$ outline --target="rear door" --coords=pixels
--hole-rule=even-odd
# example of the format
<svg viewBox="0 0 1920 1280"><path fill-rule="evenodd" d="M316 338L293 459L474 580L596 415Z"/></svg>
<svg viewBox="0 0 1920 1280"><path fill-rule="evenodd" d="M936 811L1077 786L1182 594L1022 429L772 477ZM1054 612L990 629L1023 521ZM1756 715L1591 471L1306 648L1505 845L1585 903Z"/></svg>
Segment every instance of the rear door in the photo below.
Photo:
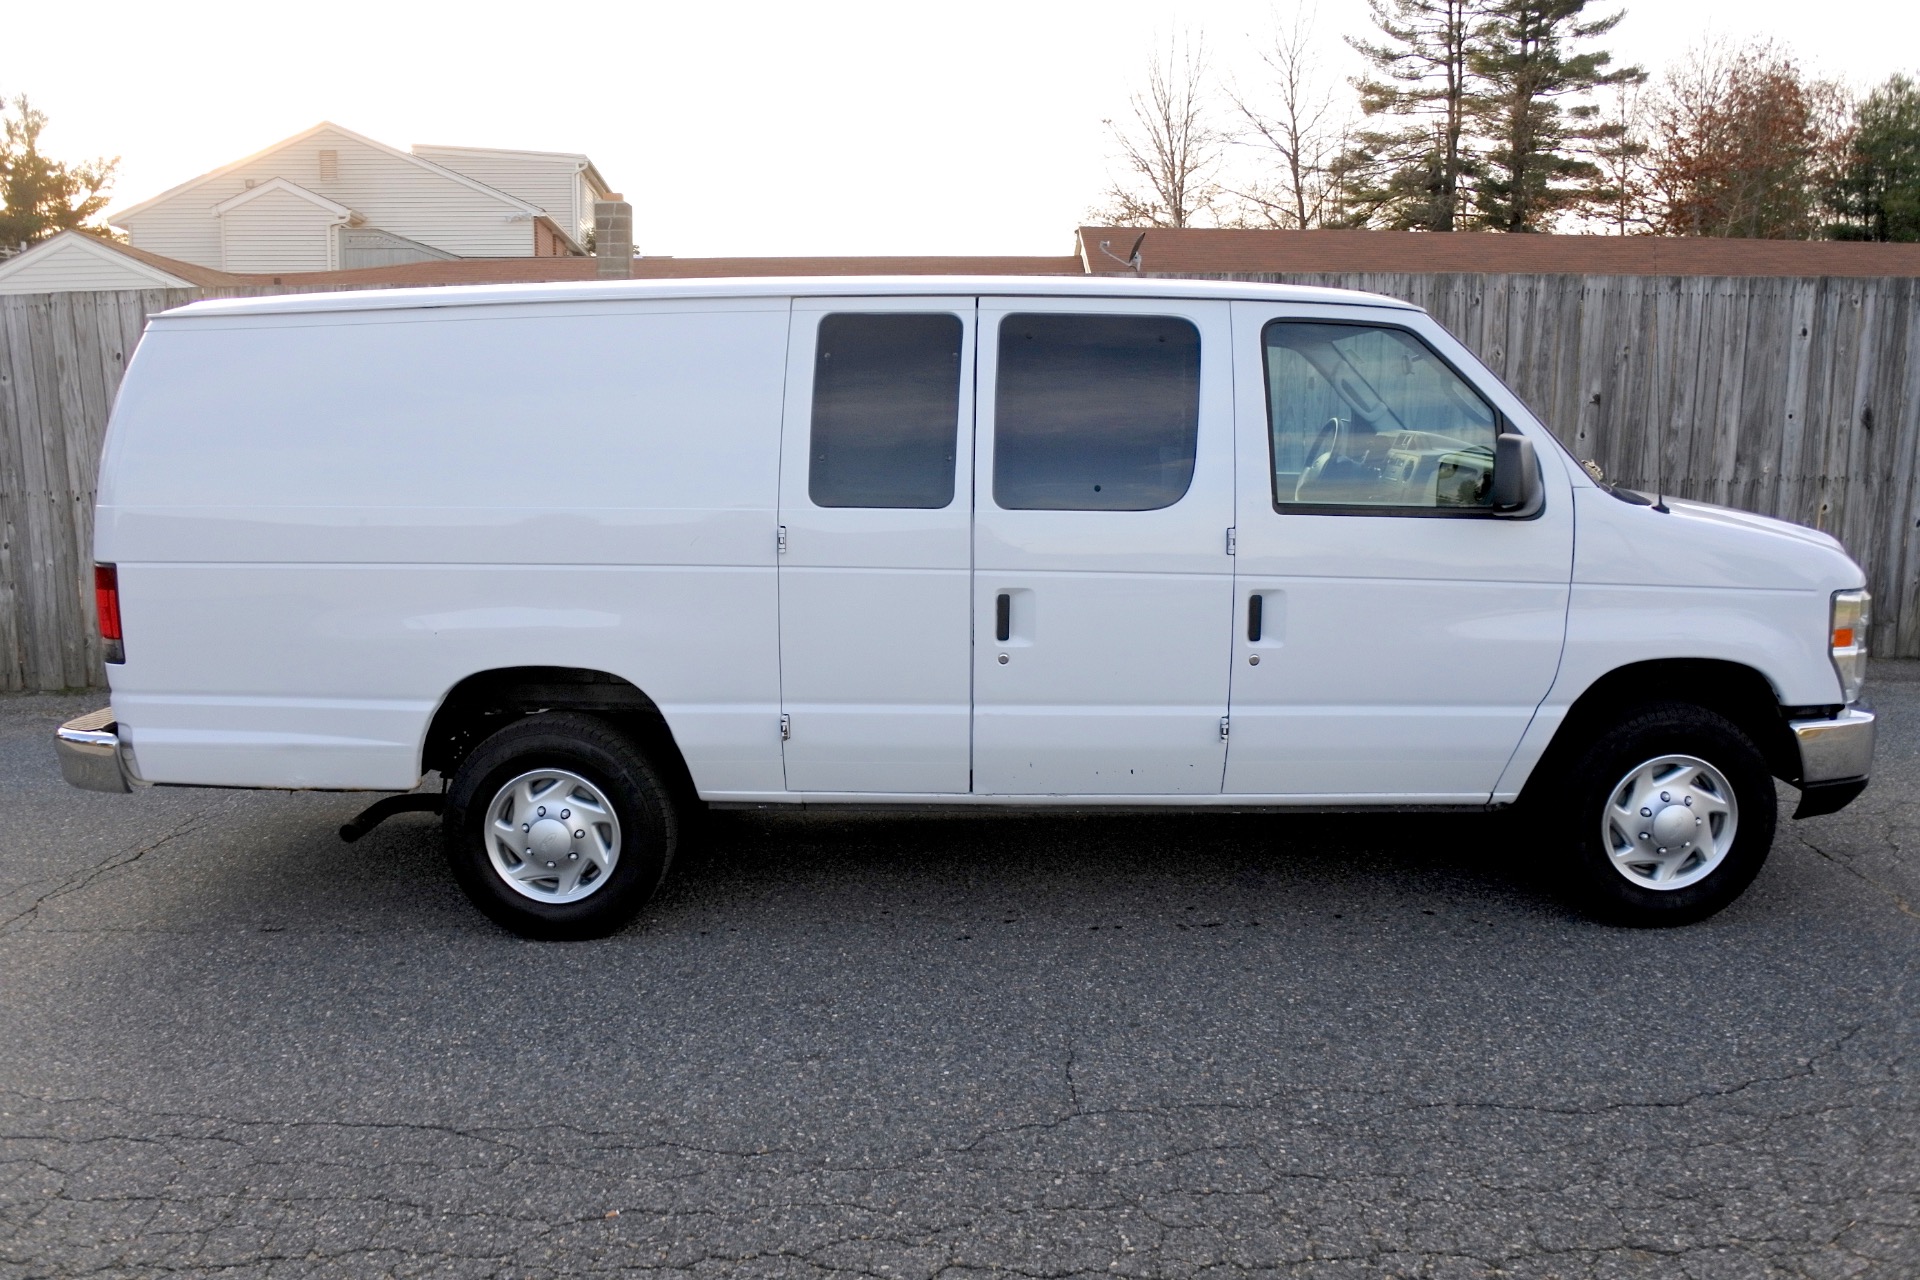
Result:
<svg viewBox="0 0 1920 1280"><path fill-rule="evenodd" d="M791 327L780 485L779 607L785 779L789 791L826 793L965 794L970 787L970 532L974 298L796 299Z"/></svg>
<svg viewBox="0 0 1920 1280"><path fill-rule="evenodd" d="M1220 792L1224 760L1233 590L1227 540L1234 505L1230 317L1226 303L1172 300L986 298L980 303L980 396L975 437L974 714L975 792L1006 795L1196 795Z"/></svg>

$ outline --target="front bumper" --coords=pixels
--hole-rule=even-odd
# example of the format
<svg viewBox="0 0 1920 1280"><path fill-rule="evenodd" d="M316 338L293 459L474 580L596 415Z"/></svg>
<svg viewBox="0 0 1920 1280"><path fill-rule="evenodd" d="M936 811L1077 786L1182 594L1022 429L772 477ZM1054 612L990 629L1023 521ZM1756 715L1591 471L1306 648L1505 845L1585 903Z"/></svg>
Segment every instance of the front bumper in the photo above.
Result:
<svg viewBox="0 0 1920 1280"><path fill-rule="evenodd" d="M1810 817L1834 812L1848 804L1865 789L1870 772L1877 728L1874 712L1862 706L1850 706L1831 719L1790 721L1789 725L1795 737L1800 759L1801 801L1794 818Z"/></svg>
<svg viewBox="0 0 1920 1280"><path fill-rule="evenodd" d="M66 722L56 732L56 749L65 782L80 789L125 794L137 778L130 765L126 745L121 739L113 711L110 707Z"/></svg>

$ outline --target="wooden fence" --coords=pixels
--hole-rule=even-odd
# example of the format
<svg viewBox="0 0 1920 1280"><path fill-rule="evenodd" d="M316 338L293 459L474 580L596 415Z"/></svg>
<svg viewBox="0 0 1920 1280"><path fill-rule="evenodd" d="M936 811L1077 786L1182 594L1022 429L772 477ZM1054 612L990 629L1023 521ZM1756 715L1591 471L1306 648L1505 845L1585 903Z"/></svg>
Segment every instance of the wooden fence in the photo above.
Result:
<svg viewBox="0 0 1920 1280"><path fill-rule="evenodd" d="M103 684L92 597L91 548L96 477L102 437L112 399L149 313L195 299L195 290L0 295L0 689L48 690Z"/></svg>
<svg viewBox="0 0 1920 1280"><path fill-rule="evenodd" d="M1357 288L1407 299L1425 307L1506 379L1580 457L1593 459L1619 483L1780 516L1835 533L1867 568L1876 603L1872 643L1879 654L1920 657L1920 491L1920 282L1908 279L1515 276L1344 274L1253 278ZM95 479L102 432L114 392L148 313L199 297L190 291L0 296L0 689L53 689L101 684L89 573Z"/></svg>

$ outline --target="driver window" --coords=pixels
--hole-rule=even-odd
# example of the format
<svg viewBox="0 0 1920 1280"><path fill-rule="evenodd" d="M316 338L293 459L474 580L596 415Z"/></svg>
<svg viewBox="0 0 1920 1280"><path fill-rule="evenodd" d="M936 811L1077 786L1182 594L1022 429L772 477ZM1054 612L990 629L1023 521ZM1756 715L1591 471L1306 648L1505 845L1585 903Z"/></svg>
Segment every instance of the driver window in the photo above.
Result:
<svg viewBox="0 0 1920 1280"><path fill-rule="evenodd" d="M1281 511L1401 508L1466 511L1490 509L1498 414L1416 336L1398 329L1350 324L1274 321L1264 329L1275 509Z"/></svg>

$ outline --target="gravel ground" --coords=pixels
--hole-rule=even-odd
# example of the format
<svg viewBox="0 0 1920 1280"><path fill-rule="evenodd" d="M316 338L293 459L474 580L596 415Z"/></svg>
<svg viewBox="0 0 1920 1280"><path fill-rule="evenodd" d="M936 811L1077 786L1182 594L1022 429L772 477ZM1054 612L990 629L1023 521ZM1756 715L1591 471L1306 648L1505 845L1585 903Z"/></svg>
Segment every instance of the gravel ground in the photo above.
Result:
<svg viewBox="0 0 1920 1280"><path fill-rule="evenodd" d="M1745 899L1703 926L1668 932L1617 931L1569 915L1536 870L1553 852L1486 818L1200 816L907 818L723 816L636 927L603 943L534 945L496 931L465 904L442 871L432 819L409 814L349 847L332 834L365 797L178 790L101 797L60 784L49 730L99 698L0 698L0 778L9 837L0 856L0 1280L45 1276L573 1276L613 1270L683 1276L1268 1275L1295 1277L1911 1277L1920 1274L1920 1125L1909 1065L1920 954L1920 664L1879 663L1868 693L1885 714L1875 786L1846 812L1783 827L1771 863Z"/></svg>

